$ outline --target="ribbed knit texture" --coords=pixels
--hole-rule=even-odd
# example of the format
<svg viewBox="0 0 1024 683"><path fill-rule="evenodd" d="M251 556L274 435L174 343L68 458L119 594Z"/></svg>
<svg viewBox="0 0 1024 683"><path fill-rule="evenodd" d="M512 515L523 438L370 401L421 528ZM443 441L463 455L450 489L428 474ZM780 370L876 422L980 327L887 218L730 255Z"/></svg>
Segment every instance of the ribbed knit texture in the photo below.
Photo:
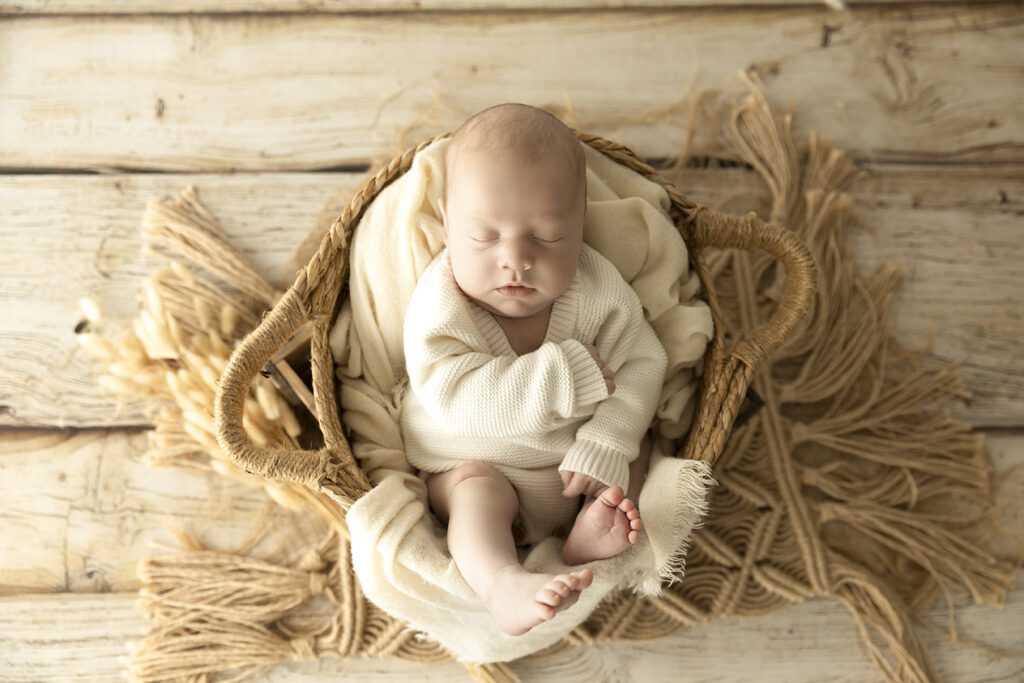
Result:
<svg viewBox="0 0 1024 683"><path fill-rule="evenodd" d="M441 251L420 278L409 304L404 325L405 356L411 391L406 392L401 422L407 460L421 471L442 472L473 460L489 462L507 476L519 493L521 514L527 543L572 520L579 501L562 497L559 470L587 473L607 485L629 487L628 464L638 455L640 442L655 415L668 359L652 327L645 319L639 299L611 262L585 243L572 285L553 303L548 330L539 349L517 356L495 318L461 291L452 274L447 249ZM615 391L610 397L599 366L582 344L592 343L615 374Z"/></svg>

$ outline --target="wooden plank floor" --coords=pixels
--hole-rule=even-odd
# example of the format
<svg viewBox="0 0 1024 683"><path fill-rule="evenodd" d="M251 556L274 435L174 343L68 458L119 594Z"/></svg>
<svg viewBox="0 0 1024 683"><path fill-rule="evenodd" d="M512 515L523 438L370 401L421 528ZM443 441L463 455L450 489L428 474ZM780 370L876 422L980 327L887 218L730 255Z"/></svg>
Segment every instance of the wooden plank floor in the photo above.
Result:
<svg viewBox="0 0 1024 683"><path fill-rule="evenodd" d="M905 270L891 320L899 340L916 349L932 340L935 359L958 362L973 399L944 407L983 433L1000 468L1024 462L1024 317L1021 233L1024 210L1024 12L1020 3L914 2L852 3L841 13L809 0L712 3L693 0L650 2L475 0L324 1L314 15L296 0L186 0L121 3L114 0L0 1L0 241L0 434L0 681L117 680L126 642L138 637L144 620L134 608L137 564L154 542L175 547L168 526L188 530L219 548L239 542L268 502L264 492L210 474L149 467L143 460L149 423L141 403L125 402L95 386L91 363L77 350L78 298L90 295L114 321L134 316L140 280L158 263L141 255L138 225L146 201L175 193L190 183L262 274L284 287L291 282L288 260L331 196L344 203L369 159L385 154L400 128L425 137L450 129L475 110L505 99L566 108L578 127L624 142L652 159L676 154L685 138L684 99L708 87L722 90L722 102L746 92L736 72L756 73L776 107L794 110L796 129L829 135L869 172L851 191L866 226L847 240L866 270L884 259ZM527 681L878 681L860 648L850 614L834 600L814 600L756 619L724 619L660 641L575 650L550 659L514 665ZM464 679L457 664L422 667L390 660L320 661L277 666L262 681ZM958 597L957 626L961 638L1024 651L1024 586L1019 580L1002 610ZM765 190L750 171L712 168L686 170L678 182L685 195L739 213L763 205ZM1000 660L920 630L944 681L1024 681L1024 658ZM316 530L317 520L283 513L277 542L289 543L289 529ZM1006 500L1024 500L1024 474L1019 470L1004 486ZM694 149L711 156L725 154L716 141L697 137ZM945 627L945 608L935 604L924 616ZM437 98L445 103L429 119L417 119ZM667 116L663 124L644 122L651 110ZM1016 509L1009 521L1024 531L1024 515Z"/></svg>
<svg viewBox="0 0 1024 683"><path fill-rule="evenodd" d="M440 13L423 20L411 14L90 15L13 17L0 23L0 89L6 97L0 116L0 154L6 167L21 169L145 169L167 171L318 170L367 161L379 141L388 141L438 96L447 104L436 125L447 131L487 104L511 98L530 103L569 104L580 113L580 128L618 140L649 156L665 156L683 142L683 112L676 112L675 125L653 126L642 122L650 110L671 110L688 89L718 88L735 95L746 91L736 72L755 71L783 105L800 102L802 124L832 138L859 159L896 162L1021 162L1024 136L1019 54L1020 10L1012 4L873 6L843 14L805 7L564 12Z"/></svg>

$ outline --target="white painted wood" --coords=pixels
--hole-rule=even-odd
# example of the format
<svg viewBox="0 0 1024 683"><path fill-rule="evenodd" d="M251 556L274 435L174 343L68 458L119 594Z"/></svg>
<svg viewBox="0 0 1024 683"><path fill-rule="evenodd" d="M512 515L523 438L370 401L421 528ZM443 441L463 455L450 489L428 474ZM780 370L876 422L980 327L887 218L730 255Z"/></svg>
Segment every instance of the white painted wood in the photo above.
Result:
<svg viewBox="0 0 1024 683"><path fill-rule="evenodd" d="M891 262L903 269L904 278L894 297L890 318L895 337L906 346L919 350L933 344L931 356L938 362L958 361L966 389L973 393L969 406L958 400L948 404L949 413L975 426L1018 426L1024 413L1024 360L1019 339L1024 338L1024 282L1015 282L1020 275L1009 255L1017 252L1024 228L1024 172L1010 168L1005 175L992 168L966 169L946 176L951 182L940 180L946 172L922 173L920 167L888 167L864 180L853 195L867 230L853 231L848 242L864 273L870 273L881 262Z"/></svg>
<svg viewBox="0 0 1024 683"><path fill-rule="evenodd" d="M1024 375L1019 347L1022 331L1019 219L1022 214L1022 23L1018 4L877 2L840 14L813 0L723 0L752 6L740 11L701 8L708 0L652 0L663 9L598 10L637 3L611 0L385 0L369 9L360 0L0 0L0 113L0 168L54 171L54 175L0 177L0 425L107 427L84 431L0 429L0 681L117 681L127 641L140 637L144 618L135 608L135 564L158 543L174 546L166 526L187 527L215 546L239 543L265 505L263 492L210 475L149 467L140 459L148 444L145 432L122 427L149 424L140 404L123 405L94 387L91 366L73 344L79 296L95 296L114 319L131 318L140 281L156 263L139 255L138 224L146 201L195 182L203 200L261 271L286 287L292 276L285 263L332 192L351 193L362 174L266 172L318 169L365 163L438 96L451 107L413 132L410 141L455 127L467 114L501 99L574 108L578 127L627 143L646 156L671 156L684 138L683 121L660 129L637 120L703 87L745 92L735 73L749 67L760 75L774 104L795 106L797 128L829 135L861 161L982 162L982 167L878 166L879 174L853 192L867 223L881 227L877 240L858 232L849 241L865 268L878 258L893 261L907 270L892 317L899 339L915 347L936 329L935 356L960 361L975 403L950 406L953 415L977 425L1021 427ZM751 619L725 619L647 644L612 643L514 666L526 681L879 681L865 659L846 608L824 598ZM468 680L456 663L424 667L396 660L322 660L281 664L260 681ZM999 662L924 631L922 637L944 681L1016 681L1024 679L1024 658ZM1024 625L1024 589L1019 582L1003 609L970 605L956 611L960 635L994 647L1019 648ZM741 213L760 204L764 192L741 171L688 171L679 184L691 196ZM999 469L1024 458L1024 433L997 431L986 434ZM66 171L119 169L262 172L256 174L68 176ZM293 548L314 520L284 516L278 531ZM1021 470L999 480L1018 508L1024 493ZM945 608L937 605L924 610L933 623L945 625ZM539 12L540 4L590 12ZM1019 508L1009 518L1015 529L1024 528ZM697 147L712 155L719 149L698 138ZM257 14L310 10L315 16ZM416 7L458 12L406 13Z"/></svg>
<svg viewBox="0 0 1024 683"><path fill-rule="evenodd" d="M133 607L139 583L132 569L143 556L162 555L168 550L149 546L155 540L170 549L178 549L163 526L192 527L207 544L225 549L242 540L261 507L262 493L239 484L164 467L151 469L140 460L146 445L141 434L115 430L67 433L0 431L0 500L4 500L0 533L0 681L107 681L117 677L126 642L139 638L146 621ZM865 681L878 679L860 649L848 610L828 598L790 606L759 618L726 618L661 640L642 643L608 643L514 666L524 681L655 681L682 680L763 681ZM258 680L276 683L319 680L328 675L344 675L347 680L449 680L461 678L463 670L452 662L425 667L393 660L323 660L279 665ZM1003 649L1017 647L1024 622L1024 586L1019 582L1002 609L970 603L966 595L957 594L956 621L960 637ZM1024 674L1024 659L1001 661L949 643L923 628L919 632L945 681L1012 681ZM998 473L1024 463L1024 431L987 433L987 443ZM302 539L319 538L316 524L288 515L281 519L280 532L256 548L258 555L287 538L292 558L304 549ZM1005 519L1011 529L1024 530L1024 470L1001 476L1001 497L1009 506ZM936 603L923 610L924 619L945 628L946 610ZM1014 539L1003 537L987 546L998 552L1012 552ZM217 503L216 520L209 523L211 499Z"/></svg>
<svg viewBox="0 0 1024 683"><path fill-rule="evenodd" d="M0 432L0 569L0 595L36 592L122 592L139 588L135 567L142 556L160 554L159 547L180 548L169 528L190 533L210 547L227 550L238 546L263 514L270 514L280 529L256 547L255 554L271 551L279 542L293 543L297 532L319 536L324 524L310 515L296 515L270 503L261 486L251 486L207 471L150 465L143 457L149 448L147 434L141 430L7 431Z"/></svg>
<svg viewBox="0 0 1024 683"><path fill-rule="evenodd" d="M577 648L544 660L515 662L511 667L528 683L554 683L698 681L788 683L860 683L883 680L861 651L851 616L837 601L825 598L792 605L757 618L728 618L689 628L669 638L638 643L613 642L587 648ZM0 681L74 682L80 683L118 680L125 666L119 660L129 654L127 643L140 639L146 621L133 607L137 597L133 593L33 595L0 597L0 660L5 664ZM470 680L461 666L453 662L424 665L389 659L338 659L325 657L311 661L282 663L253 680L265 683L305 683L340 678L352 682L403 681L443 682ZM1009 682L1024 678L1024 658L998 659L946 640L932 630L917 628L942 680L952 683ZM1024 587L1015 588L1002 611L987 605L970 605L965 595L955 602L958 634L991 647L1020 648L1019 634L1024 628ZM942 626L946 609L931 605L920 610L926 619Z"/></svg>
<svg viewBox="0 0 1024 683"><path fill-rule="evenodd" d="M11 169L129 169L170 171L313 170L364 162L400 129L413 125L437 98L448 107L422 126L432 134L453 129L468 115L488 105L508 100L573 109L577 127L618 140L653 158L673 153L685 138L683 110L660 128L645 123L651 112L672 108L690 93L714 87L732 95L748 92L736 74L744 69L756 72L779 107L796 106L798 127L831 137L858 159L881 161L1021 161L1024 148L1024 91L1019 87L1024 19L1014 5L873 6L841 14L822 7L748 9L737 12L712 10L537 13L449 13L419 17L411 15L182 15L10 17L0 25L0 160Z"/></svg>
<svg viewBox="0 0 1024 683"><path fill-rule="evenodd" d="M134 317L138 309L136 297L145 279L156 269L167 265L166 260L147 257L141 253L140 223L147 201L173 196L190 183L196 185L201 200L221 221L234 243L247 254L260 272L284 289L291 283L295 273L280 270L317 220L318 214L331 195L340 190L342 207L362 180L362 174L311 174L303 180L289 176L205 176L134 175L118 176L0 176L0 205L5 207L0 234L9 247L0 251L0 348L17 348L18 360L0 361L0 420L21 425L40 424L37 416L48 415L44 422L58 426L150 425L139 402L127 401L120 407L116 396L95 387L91 358L76 346L74 328L83 318L77 302L81 297L94 297L112 323L110 332ZM327 206L325 215L333 217L340 209L336 202Z"/></svg>
<svg viewBox="0 0 1024 683"><path fill-rule="evenodd" d="M156 0L0 0L0 14L142 14L155 12L164 13L307 12L338 12L449 11L513 11L531 9L549 10L566 9L675 8L718 6L740 7L766 5L812 5L836 8L845 5L853 9L866 4L865 0L754 0L552 0L548 2L541 0L175 0L171 2ZM952 2L958 0L872 0L876 3L905 4L911 2Z"/></svg>
<svg viewBox="0 0 1024 683"><path fill-rule="evenodd" d="M0 205L6 207L0 238L8 248L0 251L0 425L103 426L148 425L141 402L126 402L118 409L117 397L95 386L92 358L77 348L74 329L83 319L77 300L85 295L96 299L112 322L123 324L137 313L136 295L145 277L164 262L142 256L138 221L148 200L172 195L190 183L236 244L252 259L258 270L285 289L294 277L285 265L319 216L327 224L351 196L364 174L322 174L190 175L138 174L107 176L0 176ZM892 317L896 337L911 347L922 348L934 331L936 359L961 361L965 385L975 393L972 404L950 403L951 414L978 426L1019 426L1024 409L1024 359L1015 350L1024 334L1024 280L1016 265L1023 260L1019 215L1024 209L1024 175L1019 168L880 168L852 190L867 226L877 226L877 238L864 231L853 231L848 239L866 273L881 259L905 268L905 281L898 291ZM673 181L688 197L739 214L763 206L766 191L752 173L737 170L687 169Z"/></svg>

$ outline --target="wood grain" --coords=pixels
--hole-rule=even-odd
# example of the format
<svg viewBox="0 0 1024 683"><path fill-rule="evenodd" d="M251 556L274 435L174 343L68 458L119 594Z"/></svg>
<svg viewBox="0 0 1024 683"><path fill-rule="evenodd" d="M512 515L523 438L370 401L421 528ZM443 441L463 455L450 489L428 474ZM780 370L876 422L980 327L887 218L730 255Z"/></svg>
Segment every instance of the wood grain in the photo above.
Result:
<svg viewBox="0 0 1024 683"><path fill-rule="evenodd" d="M544 660L516 662L511 667L525 681L532 683L647 682L687 681L815 683L826 680L836 683L862 683L883 680L861 652L853 622L845 607L830 599L813 599L758 618L728 618L697 626L668 638L638 643L611 642L588 648L577 648ZM134 609L135 593L0 596L0 661L6 662L0 681L69 681L80 683L119 680L124 666L120 660L129 653L128 643L141 639L145 623L142 613ZM412 681L428 683L469 680L461 666L453 662L423 665L388 659L338 659L325 657L312 661L282 663L254 680L266 683L307 683L340 677L347 681ZM1024 658L997 659L961 644L953 644L929 629L917 630L942 680L952 683L1009 682L1024 678ZM1019 587L1009 595L1003 612L986 605L970 605L962 595L955 602L959 636L1003 649L1020 648L1018 635L1024 627L1024 588ZM938 626L945 626L946 608L929 605L921 610L922 616Z"/></svg>
<svg viewBox="0 0 1024 683"><path fill-rule="evenodd" d="M529 10L642 8L651 7L684 9L717 6L743 7L765 5L842 5L838 0L787 0L783 3L776 0L170 0L0 0L0 14L128 14L167 13L308 12L325 13L419 11L508 11ZM911 2L948 2L956 0L871 0L876 3L905 4ZM860 0L846 0L845 4L852 9L868 3Z"/></svg>
<svg viewBox="0 0 1024 683"><path fill-rule="evenodd" d="M903 5L874 5L841 15L822 7L622 11L352 15L97 15L9 17L0 29L0 158L5 169L228 171L317 170L366 163L398 129L419 125L432 134L453 129L468 115L495 102L511 100L572 110L577 127L626 143L646 157L662 157L676 152L685 139L684 98L708 87L732 96L748 92L736 73L755 72L780 108L797 107L799 127L829 136L859 159L876 161L979 162L1024 160L1024 91L1020 87L1024 15L1011 4ZM700 136L694 142L716 155L726 152ZM662 127L647 123L653 112L666 114ZM420 122L437 98L446 106Z"/></svg>
<svg viewBox="0 0 1024 683"><path fill-rule="evenodd" d="M118 679L128 642L140 638L145 624L143 613L134 609L139 586L133 568L142 557L178 551L165 526L188 529L212 547L228 549L248 533L267 498L260 490L217 477L165 467L151 468L142 459L147 443L140 432L113 429L77 432L0 430L0 499L4 500L0 538L0 681L106 681ZM861 651L849 612L834 600L820 599L798 604L758 618L727 618L684 631L671 638L643 643L610 643L571 651L550 659L516 663L514 668L525 681L678 681L677 672L685 669L687 680L812 682L824 679L851 683L878 679ZM279 665L258 680L278 683L322 680L325 675L344 675L346 680L464 680L460 666L450 663L426 667L394 660L323 660ZM956 625L961 637L999 648L1017 648L1024 623L1024 586L1018 584L1002 608L971 604L967 596L956 592ZM923 628L919 631L940 672L950 681L1012 681L1024 674L1024 659L998 660L946 641ZM304 549L302 539L319 538L316 522L285 512L276 531L252 553L262 557L280 544L293 559ZM1024 463L1024 431L987 433L987 443L998 472ZM1019 531L1024 523L1024 474L1020 471L1004 478L999 499L1008 501L1007 523ZM921 615L941 628L946 626L945 607L930 604ZM1015 547L994 542L990 547L999 553Z"/></svg>
<svg viewBox="0 0 1024 683"><path fill-rule="evenodd" d="M190 182L236 244L250 257L259 271L285 289L294 277L286 264L321 212L329 220L359 184L363 174L294 174L190 175L140 174L105 176L0 176L0 203L8 212L0 227L0 240L9 247L0 253L0 412L0 425L86 427L148 425L143 404L129 400L119 407L117 397L96 387L92 360L77 348L74 329L83 319L77 301L86 295L97 300L112 323L125 323L137 313L136 296L144 278L166 262L142 256L138 224L147 201L176 193ZM1024 329L1024 274L1016 267L1024 258L1019 218L1024 208L1024 175L1020 168L877 168L852 191L866 226L877 231L856 230L848 238L866 273L879 261L891 261L906 271L891 320L898 339L912 348L922 348L935 333L934 355L940 361L960 361L966 386L975 393L971 405L950 404L950 413L977 426L1020 426L1024 408L1024 359L1017 351ZM765 190L752 173L740 170L688 169L674 181L689 197L740 214L763 205Z"/></svg>
<svg viewBox="0 0 1024 683"><path fill-rule="evenodd" d="M58 592L121 592L139 589L135 566L141 558L180 548L168 528L189 532L209 547L228 551L254 529L269 499L263 489L202 470L150 465L145 456L150 445L142 430L0 430L0 520L0 595ZM303 551L310 538L321 539L325 527L310 515L292 513L272 505L276 529L250 554L264 558L279 549L287 553ZM986 445L999 472L1024 464L1024 431L986 432ZM1007 502L1006 523L1016 530L1024 529L1024 472L1019 469L1002 476L999 497ZM1001 555L1020 551L1024 537L993 539L987 547Z"/></svg>
<svg viewBox="0 0 1024 683"><path fill-rule="evenodd" d="M148 447L147 435L142 430L21 430L0 432L0 498L4 501L0 519L0 595L46 592L102 592L137 590L136 565L144 555L158 554L152 543L179 549L169 528L192 534L213 548L235 548L263 513L279 518L283 513L273 506L266 510L268 498L263 489L230 480L212 472L150 465L143 457ZM288 513L289 519L280 522L282 534L289 528L320 529L318 520ZM263 552L288 536L269 536L257 552Z"/></svg>
<svg viewBox="0 0 1024 683"><path fill-rule="evenodd" d="M256 554L300 551L320 520L271 507L263 490L202 471L151 467L145 460L149 419L141 403L124 403L95 386L92 362L75 348L79 296L95 297L113 322L134 316L141 279L163 263L140 254L139 222L146 200L176 193L189 182L260 271L284 289L294 276L289 257L310 228L345 204L371 158L390 155L398 131L410 142L453 128L471 113L501 100L552 107L579 128L624 142L651 159L673 156L686 141L686 98L708 87L721 90L720 104L747 92L737 73L757 75L776 109L794 109L796 129L829 136L872 171L852 192L869 231L853 230L848 239L865 271L882 259L905 269L891 319L897 338L915 348L934 336L935 359L958 361L974 402L947 407L987 436L1012 530L1024 530L1024 471L1005 468L1024 465L1024 385L1021 218L1024 213L1024 16L1019 2L879 0L836 13L819 0L221 0L0 0L0 338L0 681L117 681L128 641L140 638L145 619L135 607L139 559L177 548L171 529L184 529L211 546L227 549L240 543L263 512L277 513L276 526ZM879 681L859 645L851 615L836 601L821 598L754 619L723 619L653 643L608 643L513 667L526 681ZM428 667L392 660L325 660L283 663L259 681L468 681L457 663ZM957 596L956 625L961 638L1018 650L1024 626L1024 588L1019 580L1002 610ZM735 213L764 208L765 188L746 170L687 169L675 180L686 195ZM1024 657L1000 661L921 630L926 649L945 681L1024 681ZM702 135L693 141L696 153L725 157L722 145ZM945 607L932 604L923 613L933 624L946 627Z"/></svg>

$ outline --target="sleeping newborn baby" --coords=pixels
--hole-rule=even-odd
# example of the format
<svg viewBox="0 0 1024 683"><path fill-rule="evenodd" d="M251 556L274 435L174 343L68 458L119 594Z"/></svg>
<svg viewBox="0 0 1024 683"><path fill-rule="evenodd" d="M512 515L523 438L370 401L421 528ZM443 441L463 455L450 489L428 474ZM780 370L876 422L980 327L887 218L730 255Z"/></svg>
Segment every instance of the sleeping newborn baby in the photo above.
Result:
<svg viewBox="0 0 1024 683"><path fill-rule="evenodd" d="M587 206L584 149L572 131L554 116L527 105L503 104L478 112L456 131L445 153L445 189L439 205L443 220L445 246L419 278L404 321L404 351L410 386L404 397L401 423L406 457L426 481L431 511L446 525L449 551L466 582L480 596L504 633L520 635L574 603L594 578L589 568L557 575L529 573L519 562L516 545L534 543L567 528L562 558L569 567L616 555L637 541L642 524L636 505L651 446L646 433L655 414L668 359L636 296L614 265L582 240Z"/></svg>

